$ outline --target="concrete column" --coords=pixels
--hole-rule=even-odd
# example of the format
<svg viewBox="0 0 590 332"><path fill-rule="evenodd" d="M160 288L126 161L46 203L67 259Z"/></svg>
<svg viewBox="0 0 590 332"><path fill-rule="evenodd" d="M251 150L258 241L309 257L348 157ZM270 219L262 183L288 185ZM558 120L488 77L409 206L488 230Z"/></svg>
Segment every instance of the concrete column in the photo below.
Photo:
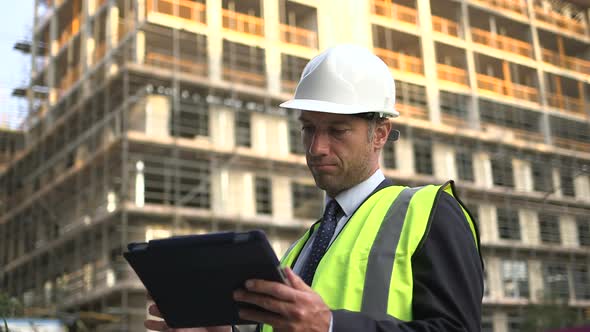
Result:
<svg viewBox="0 0 590 332"><path fill-rule="evenodd" d="M267 120L265 115L258 113L252 113L251 119L252 145L252 149L256 154L264 156L268 155L267 132Z"/></svg>
<svg viewBox="0 0 590 332"><path fill-rule="evenodd" d="M145 135L152 137L169 137L169 121L171 107L169 97L157 95L153 95L148 97L145 112Z"/></svg>
<svg viewBox="0 0 590 332"><path fill-rule="evenodd" d="M93 16L95 13L97 9L96 6L96 0L86 0L85 2L84 0L82 6L86 5L88 16Z"/></svg>
<svg viewBox="0 0 590 332"><path fill-rule="evenodd" d="M107 34L107 50L110 50L117 46L118 40L119 16L119 8L114 5L109 8L109 13L107 21L107 26L106 30Z"/></svg>
<svg viewBox="0 0 590 332"><path fill-rule="evenodd" d="M109 14L106 23L107 26L106 31L107 40L106 38L106 52L108 52L117 46L118 42L119 16L119 9L113 4L109 9ZM113 76L117 73L119 69L116 63L110 62L109 69L106 75Z"/></svg>
<svg viewBox="0 0 590 332"><path fill-rule="evenodd" d="M93 0L88 1L82 1L81 6L81 19L82 25L80 28L80 46L85 44L89 46L87 40L93 40L92 36L92 32L93 32L89 23L90 21L90 8L89 8L92 4ZM80 60L81 72L82 74L86 72L90 65L93 52L95 48L86 47L88 48L81 47L79 57L80 55Z"/></svg>
<svg viewBox="0 0 590 332"><path fill-rule="evenodd" d="M58 51L58 42L57 19L57 15L52 15L50 19L49 26L50 31L49 36L50 57L48 62L47 75L47 85L49 89L49 94L48 99L49 103L49 107L53 106L57 101L57 94L55 78L56 74L56 67L55 58L54 58Z"/></svg>
<svg viewBox="0 0 590 332"><path fill-rule="evenodd" d="M272 204L273 218L278 222L284 222L288 224L292 216L292 200L290 178L285 176L274 176L272 179Z"/></svg>
<svg viewBox="0 0 590 332"><path fill-rule="evenodd" d="M283 117L269 115L265 115L266 127L266 131L261 140L260 144L265 145L265 152L270 157L288 156L289 152L287 119Z"/></svg>
<svg viewBox="0 0 590 332"><path fill-rule="evenodd" d="M568 215L560 215L559 218L559 222L561 237L561 242L564 247L579 247L577 223L574 216Z"/></svg>
<svg viewBox="0 0 590 332"><path fill-rule="evenodd" d="M86 40L86 49L81 51L86 54L85 55L85 61L83 62L85 70L91 67L94 63L94 54L96 47L97 47L96 42L92 34L89 34L87 39Z"/></svg>
<svg viewBox="0 0 590 332"><path fill-rule="evenodd" d="M590 177L587 175L578 175L574 177L574 187L576 198L577 199L581 200L590 201Z"/></svg>
<svg viewBox="0 0 590 332"><path fill-rule="evenodd" d="M241 215L242 206L247 203L243 202L252 198L253 192L247 192L246 194L245 188L242 188L244 180L243 179L243 172L236 169L232 169L228 168L228 173L227 178L228 185L226 193L227 201L233 203L221 206L221 209L223 209L224 214L228 214L237 216Z"/></svg>
<svg viewBox="0 0 590 332"><path fill-rule="evenodd" d="M146 1L153 1L151 0L136 0L137 6L137 12L136 14L137 18L137 22L142 22L144 21L146 17Z"/></svg>
<svg viewBox="0 0 590 332"><path fill-rule="evenodd" d="M505 312L497 310L495 310L493 316L494 314L494 332L509 332L508 325L508 316Z"/></svg>
<svg viewBox="0 0 590 332"><path fill-rule="evenodd" d="M526 244L532 245L536 245L540 244L538 218L536 211L532 210L523 209L519 209L518 213L521 235L522 242Z"/></svg>
<svg viewBox="0 0 590 332"><path fill-rule="evenodd" d="M490 157L488 153L483 151L479 151L474 153L473 157L475 176L475 181L476 185L481 186L487 188L493 188L493 182Z"/></svg>
<svg viewBox="0 0 590 332"><path fill-rule="evenodd" d="M489 23L490 33L493 35L497 35L498 33L498 31L495 17L490 15L489 19Z"/></svg>
<svg viewBox="0 0 590 332"><path fill-rule="evenodd" d="M487 257L486 261L487 277L488 284L489 290L489 298L492 300L500 300L503 296L503 292L501 270L501 262L500 258L496 257Z"/></svg>
<svg viewBox="0 0 590 332"><path fill-rule="evenodd" d="M560 170L557 168L553 168L552 171L552 175L554 187L553 186L554 189L553 194L557 196L557 197L561 197L563 196L562 194L561 185Z"/></svg>
<svg viewBox="0 0 590 332"><path fill-rule="evenodd" d="M471 129L478 130L480 129L480 122L479 105L477 101L478 94L477 91L477 74L471 33L470 29L469 14L469 10L467 1L461 1L461 29L464 33L466 44L466 59L469 84L471 91L471 96L470 103L468 108L469 114L468 113L469 126Z"/></svg>
<svg viewBox="0 0 590 332"><path fill-rule="evenodd" d="M481 235L481 243L493 243L498 241L498 235L497 218L496 209L494 205L488 204L479 204L479 219Z"/></svg>
<svg viewBox="0 0 590 332"><path fill-rule="evenodd" d="M542 63L542 51L536 22L534 18L535 16L534 5L533 1L526 1L528 13L530 13L531 17L530 23L532 35L533 55L538 62L538 63ZM547 87L544 72L539 65L536 69L537 74L540 102L544 110L548 108L547 101ZM549 115L547 112L543 112L540 118L540 128L546 144L552 144L549 120Z"/></svg>
<svg viewBox="0 0 590 332"><path fill-rule="evenodd" d="M532 176L532 172L530 162L524 160L514 159L512 161L512 165L514 172L515 190L519 191L532 192L533 190Z"/></svg>
<svg viewBox="0 0 590 332"><path fill-rule="evenodd" d="M237 202L241 201L241 204L236 204L242 206L239 212L240 216L249 217L256 215L256 207L255 184L254 186L255 177L252 172L243 172L241 179L242 179L241 184L242 192L238 199L233 201Z"/></svg>
<svg viewBox="0 0 590 332"><path fill-rule="evenodd" d="M235 141L234 140L235 135L234 120L235 113L229 108L222 106L210 106L210 134L211 143L215 146L221 149L233 149Z"/></svg>
<svg viewBox="0 0 590 332"><path fill-rule="evenodd" d="M396 144L395 151L395 156L397 163L398 168L402 174L415 174L414 165L414 159L413 146L411 141L406 138L401 137L393 144Z"/></svg>
<svg viewBox="0 0 590 332"><path fill-rule="evenodd" d="M531 259L532 260L528 260L529 282L530 295L531 301L536 302L542 299L544 286L543 283L542 270L542 266L540 261Z"/></svg>
<svg viewBox="0 0 590 332"><path fill-rule="evenodd" d="M281 51L279 19L279 1L275 0L263 0L264 29L266 45L265 54L267 77L267 84L269 92L273 94L281 94L281 88L280 80L281 76Z"/></svg>
<svg viewBox="0 0 590 332"><path fill-rule="evenodd" d="M422 55L422 59L424 64L424 75L428 84L426 84L426 94L430 121L436 124L440 124L440 103L437 73L437 64L436 60L435 47L432 30L432 18L430 4L430 0L416 0L419 18L419 26Z"/></svg>
<svg viewBox="0 0 590 332"><path fill-rule="evenodd" d="M207 52L208 50L209 72L209 78L214 82L219 82L222 78L222 58L223 54L222 45L222 35L218 32L222 31L222 17L221 13L222 5L222 0L206 0L207 30L208 34L207 38L208 42Z"/></svg>
<svg viewBox="0 0 590 332"><path fill-rule="evenodd" d="M446 145L438 143L433 143L433 153L434 173L435 177L442 179L457 179L457 172L455 163L454 152L453 147Z"/></svg>
<svg viewBox="0 0 590 332"><path fill-rule="evenodd" d="M211 203L212 209L215 215L224 215L229 214L228 207L231 206L230 201L230 170L227 164L221 165L218 164L217 167L213 167L211 175Z"/></svg>
<svg viewBox="0 0 590 332"><path fill-rule="evenodd" d="M136 52L135 56L135 60L137 64L142 64L145 62L146 40L145 33L142 31L138 31L135 38L136 46L135 52Z"/></svg>

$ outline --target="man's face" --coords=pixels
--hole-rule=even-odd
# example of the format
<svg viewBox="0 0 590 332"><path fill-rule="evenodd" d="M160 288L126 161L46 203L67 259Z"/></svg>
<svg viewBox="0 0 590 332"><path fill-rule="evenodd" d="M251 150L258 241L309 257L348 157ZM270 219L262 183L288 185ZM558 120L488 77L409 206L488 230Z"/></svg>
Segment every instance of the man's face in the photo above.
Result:
<svg viewBox="0 0 590 332"><path fill-rule="evenodd" d="M316 112L302 111L300 118L302 126L302 138L306 153L307 164L315 180L317 186L327 192L329 196L334 197L339 193L354 186L368 178L378 167L378 160L380 149L387 139L388 129L384 134L382 125L377 125L371 141L369 139L369 121L355 116Z"/></svg>

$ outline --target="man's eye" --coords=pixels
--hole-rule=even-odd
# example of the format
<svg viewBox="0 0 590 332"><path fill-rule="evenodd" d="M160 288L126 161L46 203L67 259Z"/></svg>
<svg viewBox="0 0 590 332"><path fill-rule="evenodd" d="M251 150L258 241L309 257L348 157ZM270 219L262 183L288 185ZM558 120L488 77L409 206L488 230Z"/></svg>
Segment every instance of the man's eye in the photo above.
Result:
<svg viewBox="0 0 590 332"><path fill-rule="evenodd" d="M332 128L331 130L330 128L330 133L335 136L340 136L345 134L348 130L349 129L344 129Z"/></svg>
<svg viewBox="0 0 590 332"><path fill-rule="evenodd" d="M302 126L301 131L304 133L309 133L313 132L314 128L310 126Z"/></svg>

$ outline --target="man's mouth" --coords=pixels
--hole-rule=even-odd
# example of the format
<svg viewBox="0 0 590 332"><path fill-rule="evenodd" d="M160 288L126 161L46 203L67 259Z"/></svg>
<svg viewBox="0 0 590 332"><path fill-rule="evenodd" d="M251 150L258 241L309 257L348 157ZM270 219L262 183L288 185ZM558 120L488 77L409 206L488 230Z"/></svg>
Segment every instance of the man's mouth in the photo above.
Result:
<svg viewBox="0 0 590 332"><path fill-rule="evenodd" d="M328 170L332 170L336 168L336 165L334 164L311 164L313 165L309 166L315 170L324 171Z"/></svg>

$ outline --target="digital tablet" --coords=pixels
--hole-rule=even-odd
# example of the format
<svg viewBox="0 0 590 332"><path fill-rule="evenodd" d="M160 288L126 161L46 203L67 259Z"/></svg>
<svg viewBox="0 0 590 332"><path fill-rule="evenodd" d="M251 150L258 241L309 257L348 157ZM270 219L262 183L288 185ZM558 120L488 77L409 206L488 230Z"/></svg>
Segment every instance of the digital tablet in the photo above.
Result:
<svg viewBox="0 0 590 332"><path fill-rule="evenodd" d="M205 326L244 324L254 323L239 319L238 307L254 306L242 303L239 304L233 300L233 291L244 286L245 281L249 279L262 279L280 282L285 280L277 258L266 237L262 231L230 232L183 236L154 240L144 243L132 243L128 245L128 251L123 254L156 303L168 326L175 328Z"/></svg>

